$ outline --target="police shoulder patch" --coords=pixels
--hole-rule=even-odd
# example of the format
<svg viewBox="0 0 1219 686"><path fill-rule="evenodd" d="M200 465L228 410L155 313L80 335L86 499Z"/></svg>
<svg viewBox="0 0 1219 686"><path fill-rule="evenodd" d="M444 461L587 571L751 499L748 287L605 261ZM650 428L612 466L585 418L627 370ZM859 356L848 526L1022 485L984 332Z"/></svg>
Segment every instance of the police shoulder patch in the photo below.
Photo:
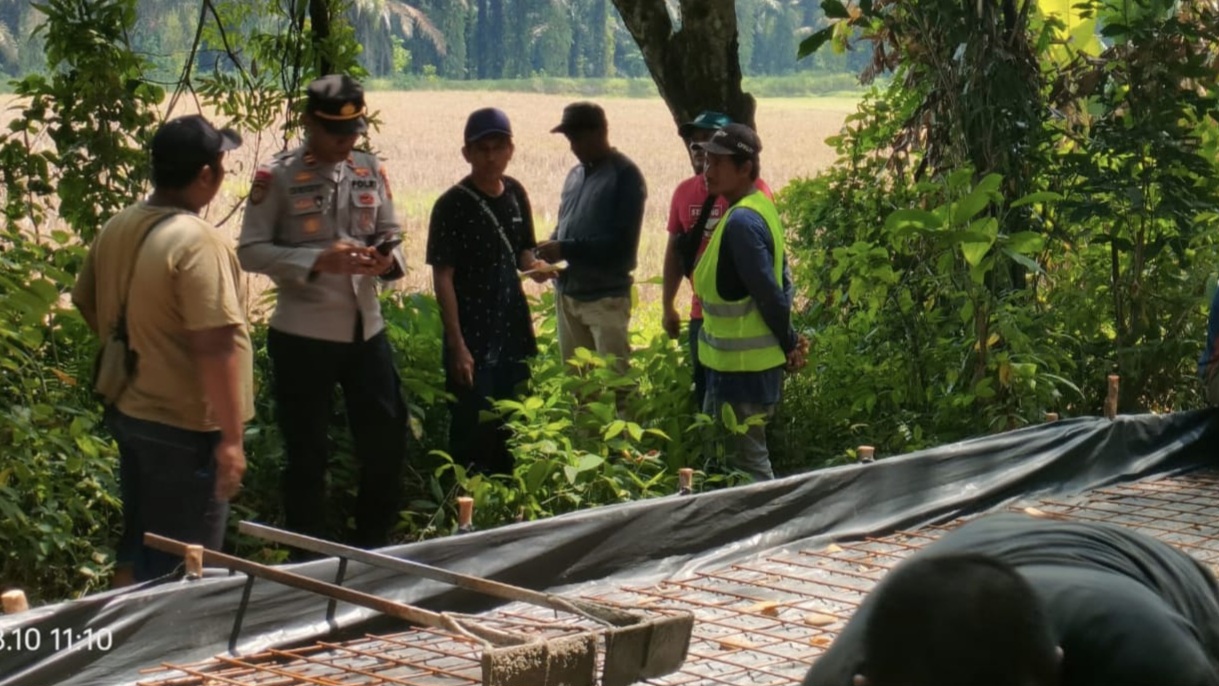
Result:
<svg viewBox="0 0 1219 686"><path fill-rule="evenodd" d="M249 196L249 203L252 205L257 205L261 203L266 199L268 188L266 183L260 183L256 181L251 188Z"/></svg>

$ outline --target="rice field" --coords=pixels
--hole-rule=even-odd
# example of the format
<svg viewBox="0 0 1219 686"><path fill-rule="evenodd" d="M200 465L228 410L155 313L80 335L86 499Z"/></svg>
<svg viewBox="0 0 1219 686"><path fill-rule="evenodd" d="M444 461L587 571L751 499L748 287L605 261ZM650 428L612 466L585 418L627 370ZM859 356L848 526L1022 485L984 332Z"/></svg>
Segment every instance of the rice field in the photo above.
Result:
<svg viewBox="0 0 1219 686"><path fill-rule="evenodd" d="M548 133L560 119L562 108L576 98L567 96L498 92L369 92L367 101L381 123L370 135L373 146L386 162L394 193L395 205L405 233L404 247L411 270L401 286L413 290L430 290L430 272L423 260L431 205L440 194L469 171L460 153L464 123L469 111L492 105L503 109L512 120L516 150L508 173L521 181L530 193L539 240L547 238L555 225L561 187L566 174L576 162L563 135ZM637 271L641 300L650 301L659 298L659 286L643 283L660 276L665 238L664 231L672 189L692 171L668 111L661 99L597 99L607 112L611 143L637 163L646 178L649 192ZM831 164L835 155L824 139L837 133L856 101L849 98L810 98L802 99L763 99L758 102L757 124L764 147L762 155L762 175L777 192L793 178L811 175ZM224 193L209 212L219 220L247 193L255 161L278 151L272 136L247 136L247 145L231 159L233 172ZM224 224L235 236L239 226L239 216Z"/></svg>
<svg viewBox="0 0 1219 686"><path fill-rule="evenodd" d="M469 170L461 156L462 132L467 114L480 107L495 106L505 110L513 123L516 151L508 173L521 181L530 193L539 240L547 238L554 227L562 184L569 169L576 163L563 136L548 132L560 119L562 108L577 97L523 93L432 91L396 92L372 91L366 98L380 125L370 133L372 145L387 164L398 215L403 225L410 273L400 286L412 290L430 290L430 271L424 262L428 220L434 200ZM669 201L673 188L692 171L667 108L661 99L604 98L595 100L606 109L612 144L635 161L646 177L649 193L636 275L640 300L647 302L658 300L660 279ZM824 139L838 132L846 115L855 109L853 98L760 99L757 109L758 129L763 142L762 176L777 192L793 178L811 175L831 164L835 155ZM230 175L221 194L204 213L235 238L241 225L239 207L248 190L256 163L279 151L278 131L256 132L242 131L246 144L228 159ZM263 289L256 278L249 289L255 294ZM173 115L190 113L181 107ZM11 109L2 118L12 117Z"/></svg>

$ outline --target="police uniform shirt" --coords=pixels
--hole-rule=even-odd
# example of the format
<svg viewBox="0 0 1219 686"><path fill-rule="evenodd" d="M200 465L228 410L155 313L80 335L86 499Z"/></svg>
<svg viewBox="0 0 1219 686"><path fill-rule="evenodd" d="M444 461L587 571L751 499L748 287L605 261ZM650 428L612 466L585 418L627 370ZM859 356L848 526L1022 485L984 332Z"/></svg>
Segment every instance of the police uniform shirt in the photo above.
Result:
<svg viewBox="0 0 1219 686"><path fill-rule="evenodd" d="M284 333L328 341L349 342L358 337L365 341L385 328L377 296L377 277L315 272L312 268L324 250L339 239L359 245L371 245L401 233L392 204L392 196L384 166L371 154L353 151L347 161L333 165L319 164L305 146L279 155L257 169L245 212L238 252L243 269L268 275L278 287L278 301L269 325ZM399 249L394 250L395 267L380 279L393 279L402 277L406 265Z"/></svg>

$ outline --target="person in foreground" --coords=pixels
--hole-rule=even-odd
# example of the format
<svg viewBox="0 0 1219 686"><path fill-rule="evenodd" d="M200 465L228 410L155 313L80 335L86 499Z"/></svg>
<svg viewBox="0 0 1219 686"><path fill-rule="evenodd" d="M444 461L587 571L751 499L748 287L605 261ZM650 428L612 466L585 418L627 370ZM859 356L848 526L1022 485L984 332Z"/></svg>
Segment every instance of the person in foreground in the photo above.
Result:
<svg viewBox="0 0 1219 686"><path fill-rule="evenodd" d="M895 568L865 600L827 653L815 661L804 681L805 686L1209 686L1219 684L1219 591L1214 576L1204 565L1162 541L1112 525L1044 519L1012 514L992 515L961 527Z"/></svg>
<svg viewBox="0 0 1219 686"><path fill-rule="evenodd" d="M148 198L123 210L107 222L90 248L71 297L89 326L109 346L115 345L116 329L131 353L118 370L98 369L99 379L112 372L125 380L115 389L97 388L105 398L105 421L119 447L124 526L117 552L116 587L169 574L181 559L143 546L143 533L150 532L219 550L222 546L229 501L238 492L246 466L243 444L243 423L253 416L252 351L240 290L240 266L227 237L197 214L219 192L225 176L224 155L240 145L240 138L230 130L217 131L203 116L184 116L163 124L150 143L154 189ZM111 359L103 352L101 364Z"/></svg>

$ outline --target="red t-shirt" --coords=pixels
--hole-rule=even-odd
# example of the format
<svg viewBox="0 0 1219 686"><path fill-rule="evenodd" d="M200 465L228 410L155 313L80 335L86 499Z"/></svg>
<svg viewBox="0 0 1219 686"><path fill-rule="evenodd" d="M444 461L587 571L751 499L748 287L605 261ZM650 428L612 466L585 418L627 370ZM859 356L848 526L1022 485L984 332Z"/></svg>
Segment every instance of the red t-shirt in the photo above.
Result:
<svg viewBox="0 0 1219 686"><path fill-rule="evenodd" d="M672 195L667 231L671 234L684 234L689 232L696 223L708 193L705 179L701 174L690 177L679 184ZM699 257L705 251L717 221L727 211L727 200L721 196L716 201L711 210L711 217L714 221L707 223L697 253ZM702 318L701 304L696 296L692 300L690 318L697 319ZM773 199L773 193L767 184L760 177L754 185L769 198Z"/></svg>

